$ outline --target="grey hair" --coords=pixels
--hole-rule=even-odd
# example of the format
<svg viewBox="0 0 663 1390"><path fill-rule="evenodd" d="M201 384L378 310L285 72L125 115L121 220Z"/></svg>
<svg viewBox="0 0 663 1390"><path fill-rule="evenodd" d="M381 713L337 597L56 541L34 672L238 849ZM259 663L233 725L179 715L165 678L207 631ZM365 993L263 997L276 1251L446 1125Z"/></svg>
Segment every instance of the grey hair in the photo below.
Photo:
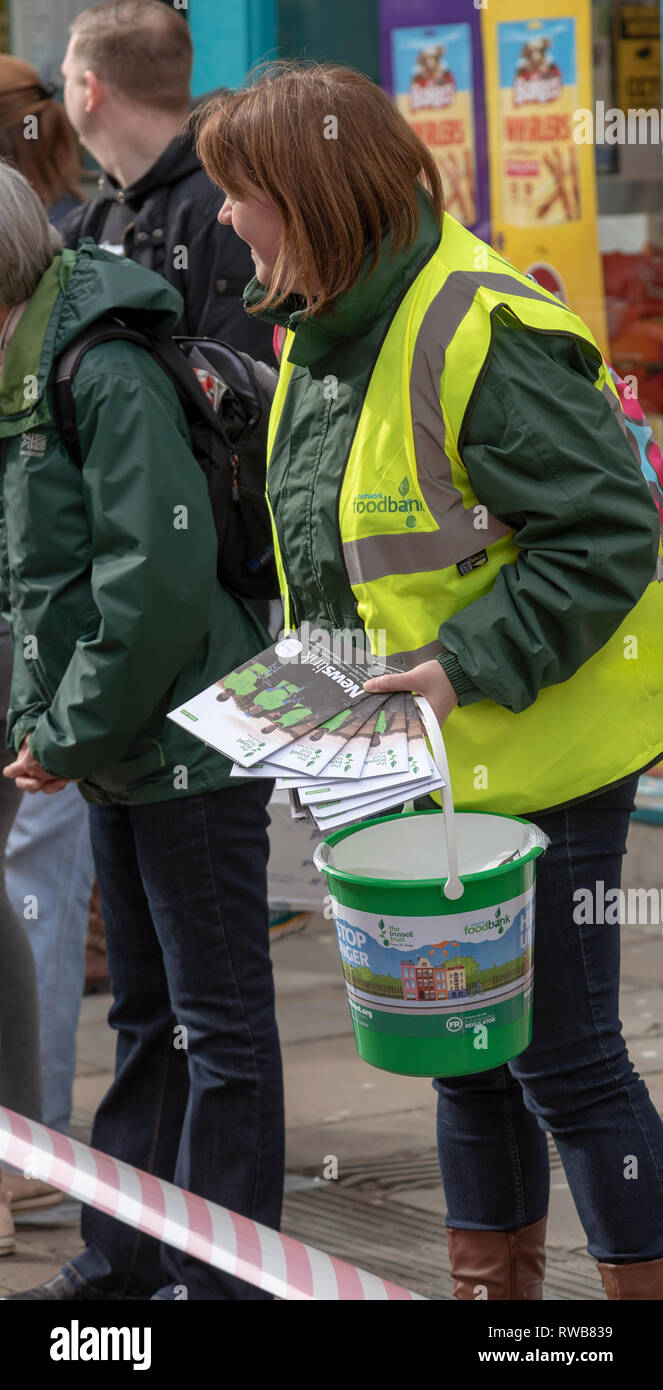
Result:
<svg viewBox="0 0 663 1390"><path fill-rule="evenodd" d="M6 161L0 160L0 306L13 307L31 296L42 276L63 246L62 238L49 221L42 202L26 178Z"/></svg>

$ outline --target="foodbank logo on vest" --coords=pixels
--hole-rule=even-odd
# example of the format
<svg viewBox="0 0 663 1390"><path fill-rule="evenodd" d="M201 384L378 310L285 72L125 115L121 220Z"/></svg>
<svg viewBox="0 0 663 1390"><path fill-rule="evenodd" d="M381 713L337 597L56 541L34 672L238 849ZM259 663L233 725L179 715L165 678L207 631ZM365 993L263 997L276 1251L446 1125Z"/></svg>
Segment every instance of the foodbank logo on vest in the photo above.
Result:
<svg viewBox="0 0 663 1390"><path fill-rule="evenodd" d="M422 513L424 509L423 503L415 496L410 496L410 481L405 475L397 489L398 494L378 492L357 494L353 502L353 511L357 514L367 513L372 514L407 514L405 523L408 528L414 528L417 524L417 513Z"/></svg>

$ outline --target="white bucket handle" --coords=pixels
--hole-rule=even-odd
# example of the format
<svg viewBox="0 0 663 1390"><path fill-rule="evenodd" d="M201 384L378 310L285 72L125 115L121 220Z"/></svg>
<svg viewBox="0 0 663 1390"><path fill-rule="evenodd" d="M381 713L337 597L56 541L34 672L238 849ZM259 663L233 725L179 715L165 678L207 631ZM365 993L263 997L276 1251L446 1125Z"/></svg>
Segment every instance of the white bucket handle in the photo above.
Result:
<svg viewBox="0 0 663 1390"><path fill-rule="evenodd" d="M456 900L464 895L464 886L459 877L455 816L450 776L447 757L441 730L431 705L423 696L416 694L414 699L420 713L431 746L434 763L444 782L441 793L448 866L448 876L442 892L447 899ZM544 851L550 843L549 837L536 825L528 823L520 849L512 854L501 855L492 866L486 865L486 869L499 867L504 863L521 858L533 850ZM326 872L332 865L330 847L323 841L317 845L313 855L313 863L319 872ZM404 807L404 814L414 811L414 803L411 799Z"/></svg>
<svg viewBox="0 0 663 1390"><path fill-rule="evenodd" d="M464 887L458 875L458 861L456 831L452 790L447 757L440 727L431 705L425 697L415 694L414 699L420 713L431 746L434 762L445 784L441 790L448 865L448 876L443 891L445 898L453 900L460 898L464 892Z"/></svg>
<svg viewBox="0 0 663 1390"><path fill-rule="evenodd" d="M440 727L430 704L423 696L414 695L415 703L419 709L425 729L431 745L434 761L445 785L441 790L448 865L448 876L443 889L444 896L451 900L458 900L464 894L464 886L458 877L458 862L455 820L451 784L447 758ZM313 864L319 872L325 872L331 865L329 846L323 840L317 845L313 855ZM408 802L404 810L413 809L413 802Z"/></svg>
<svg viewBox="0 0 663 1390"><path fill-rule="evenodd" d="M313 855L313 863L316 869L320 872L324 872L331 867L330 848L326 842L322 841L316 845Z"/></svg>

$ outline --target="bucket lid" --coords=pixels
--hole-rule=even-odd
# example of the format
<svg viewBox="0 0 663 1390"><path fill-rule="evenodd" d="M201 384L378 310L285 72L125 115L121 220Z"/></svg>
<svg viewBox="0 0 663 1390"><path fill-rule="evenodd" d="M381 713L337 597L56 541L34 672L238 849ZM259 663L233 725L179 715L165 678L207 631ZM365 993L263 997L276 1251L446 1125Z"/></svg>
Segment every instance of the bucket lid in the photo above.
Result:
<svg viewBox="0 0 663 1390"><path fill-rule="evenodd" d="M365 824L336 832L319 846L314 857L315 866L333 876L367 881L438 882L448 877L448 860L442 812L428 811L387 817ZM458 873L464 877L507 872L517 860L521 863L544 850L550 840L538 827L521 819L496 813L455 813L458 850Z"/></svg>

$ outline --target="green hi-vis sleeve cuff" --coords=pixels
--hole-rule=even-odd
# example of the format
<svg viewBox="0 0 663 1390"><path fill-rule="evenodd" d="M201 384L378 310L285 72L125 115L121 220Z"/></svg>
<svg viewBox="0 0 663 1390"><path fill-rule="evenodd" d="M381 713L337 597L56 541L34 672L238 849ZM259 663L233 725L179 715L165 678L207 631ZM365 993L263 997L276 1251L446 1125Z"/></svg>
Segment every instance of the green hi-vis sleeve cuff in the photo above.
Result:
<svg viewBox="0 0 663 1390"><path fill-rule="evenodd" d="M459 707L462 707L476 702L487 697L478 689L464 671L457 656L453 653L449 652L441 654L437 659L455 690L458 696Z"/></svg>

